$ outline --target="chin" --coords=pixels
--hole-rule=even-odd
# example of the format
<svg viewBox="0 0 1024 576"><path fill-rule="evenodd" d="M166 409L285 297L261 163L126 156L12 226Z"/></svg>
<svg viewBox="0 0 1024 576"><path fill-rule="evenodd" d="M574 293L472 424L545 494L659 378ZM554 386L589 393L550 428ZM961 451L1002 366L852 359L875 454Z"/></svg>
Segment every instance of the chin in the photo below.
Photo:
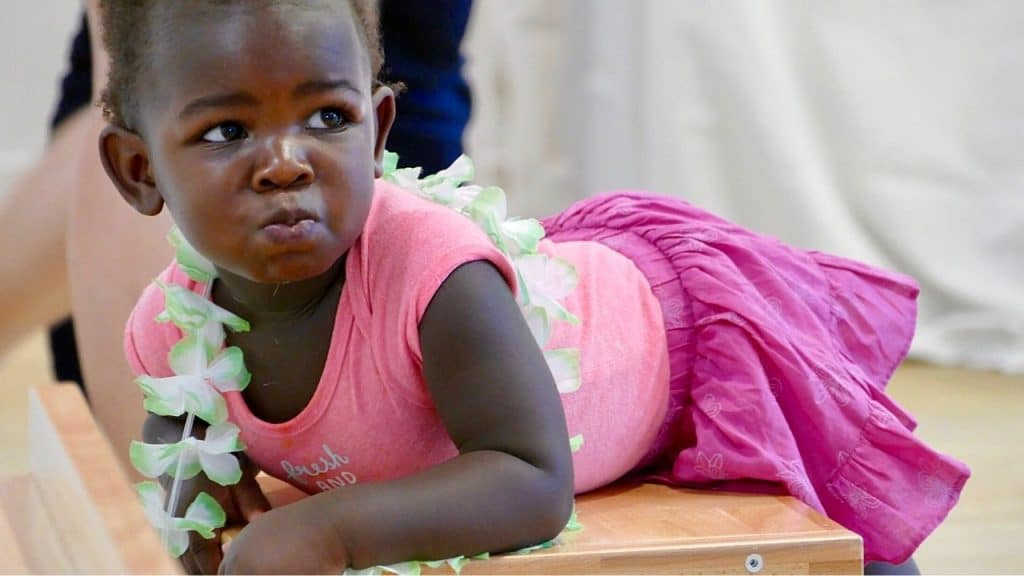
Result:
<svg viewBox="0 0 1024 576"><path fill-rule="evenodd" d="M253 280L264 283L292 283L312 279L328 272L336 260L317 259L300 256L286 256L274 258Z"/></svg>

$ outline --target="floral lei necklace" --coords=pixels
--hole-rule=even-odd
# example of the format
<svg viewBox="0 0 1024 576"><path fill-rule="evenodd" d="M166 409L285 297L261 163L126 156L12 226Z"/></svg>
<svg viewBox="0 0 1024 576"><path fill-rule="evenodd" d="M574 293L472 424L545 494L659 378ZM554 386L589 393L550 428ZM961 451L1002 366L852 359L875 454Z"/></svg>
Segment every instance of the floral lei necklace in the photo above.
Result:
<svg viewBox="0 0 1024 576"><path fill-rule="evenodd" d="M174 557L180 557L188 547L189 531L208 539L225 524L226 514L214 498L202 491L187 508L183 517L175 517L182 481L202 473L215 483L226 486L239 482L242 472L236 453L244 450L239 428L229 421L223 392L244 390L252 377L244 365L242 349L234 346L224 348L226 328L235 332L249 331L250 323L213 303L209 293L217 272L212 264L192 247L176 227L167 236L176 253L176 264L192 279L205 286L201 295L179 285L157 282L165 297L165 310L156 317L157 322L172 322L184 335L168 353L168 363L175 376L160 378L141 376L135 380L144 392L144 409L157 415L186 418L181 440L171 444L132 443L129 456L134 467L148 479L169 475L174 479L168 496L156 481L145 481L135 485L149 520L160 532L167 548ZM560 302L576 288L577 275L571 264L536 251L545 233L538 220L507 218L505 193L498 187L473 186L474 168L470 158L461 155L447 170L421 178L421 168L397 168L398 155L385 151L382 178L410 192L461 213L479 226L515 268L519 289L516 299L539 346L546 349L554 322L580 323ZM578 349L566 348L543 351L560 393L571 393L581 386ZM420 562L411 562L346 572L350 574L419 573ZM424 564L436 568L446 563L458 573L468 558L462 556ZM203 441L191 436L197 416L209 425ZM573 453L583 446L582 434L569 439ZM565 530L580 529L574 512ZM552 541L522 550L526 552L555 545Z"/></svg>

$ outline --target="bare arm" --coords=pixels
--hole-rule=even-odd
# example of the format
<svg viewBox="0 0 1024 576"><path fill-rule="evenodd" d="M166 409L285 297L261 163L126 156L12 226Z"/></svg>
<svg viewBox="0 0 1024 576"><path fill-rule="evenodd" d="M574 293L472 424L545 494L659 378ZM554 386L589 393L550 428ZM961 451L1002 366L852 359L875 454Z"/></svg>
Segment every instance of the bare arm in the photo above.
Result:
<svg viewBox="0 0 1024 576"><path fill-rule="evenodd" d="M349 566L364 567L413 559L424 560L515 549L542 542L559 534L571 512L573 489L572 463L562 405L553 378L506 284L490 263L476 262L457 269L436 294L420 325L425 377L436 407L461 454L441 465L399 480L376 484L359 484L313 496L284 508L278 526L315 526L309 534L329 534L312 548L325 557L346 561ZM271 558L229 558L223 571L273 571ZM294 572L301 563L280 567Z"/></svg>
<svg viewBox="0 0 1024 576"><path fill-rule="evenodd" d="M489 263L475 262L458 269L440 289L423 318L420 330L426 380L436 407L461 455L423 474L379 487L368 487L356 507L338 490L339 532L348 545L349 559L355 567L413 558L444 558L457 555L520 548L552 538L564 527L572 508L572 463L562 405L552 377L512 295L497 271Z"/></svg>

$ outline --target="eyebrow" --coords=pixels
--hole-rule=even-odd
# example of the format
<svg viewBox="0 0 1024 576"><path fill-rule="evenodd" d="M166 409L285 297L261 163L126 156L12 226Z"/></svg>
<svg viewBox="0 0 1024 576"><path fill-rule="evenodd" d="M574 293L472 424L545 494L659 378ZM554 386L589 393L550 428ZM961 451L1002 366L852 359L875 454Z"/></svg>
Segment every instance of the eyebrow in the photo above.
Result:
<svg viewBox="0 0 1024 576"><path fill-rule="evenodd" d="M298 98L341 89L358 94L361 93L357 86L346 79L336 79L332 80L312 80L304 82L297 86L293 91L293 97Z"/></svg>
<svg viewBox="0 0 1024 576"><path fill-rule="evenodd" d="M242 92L214 94L198 98L190 102L183 108L179 114L179 118L184 119L201 113L209 109L213 109L232 106L247 106L252 107L258 104L256 98L249 94Z"/></svg>
<svg viewBox="0 0 1024 576"><path fill-rule="evenodd" d="M188 103L179 114L179 118L183 119L200 114L206 110L234 106L245 106L250 107L258 105L257 99L248 93L242 92L215 94L200 97ZM292 92L293 98L300 98L341 89L358 94L360 93L359 89L349 81L344 79L336 80L312 80L301 83Z"/></svg>

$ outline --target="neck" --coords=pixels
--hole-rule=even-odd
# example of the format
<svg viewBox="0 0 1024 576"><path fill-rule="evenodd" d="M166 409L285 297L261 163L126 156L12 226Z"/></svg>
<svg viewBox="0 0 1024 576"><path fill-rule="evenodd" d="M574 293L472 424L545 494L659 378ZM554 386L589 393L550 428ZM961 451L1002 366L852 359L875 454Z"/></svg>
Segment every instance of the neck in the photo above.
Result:
<svg viewBox="0 0 1024 576"><path fill-rule="evenodd" d="M317 276L296 282L273 284L254 282L225 270L217 269L218 277L214 284L212 295L214 302L241 317L253 323L284 322L308 316L318 309L319 304L339 290L344 282L345 256L342 256L325 272Z"/></svg>

